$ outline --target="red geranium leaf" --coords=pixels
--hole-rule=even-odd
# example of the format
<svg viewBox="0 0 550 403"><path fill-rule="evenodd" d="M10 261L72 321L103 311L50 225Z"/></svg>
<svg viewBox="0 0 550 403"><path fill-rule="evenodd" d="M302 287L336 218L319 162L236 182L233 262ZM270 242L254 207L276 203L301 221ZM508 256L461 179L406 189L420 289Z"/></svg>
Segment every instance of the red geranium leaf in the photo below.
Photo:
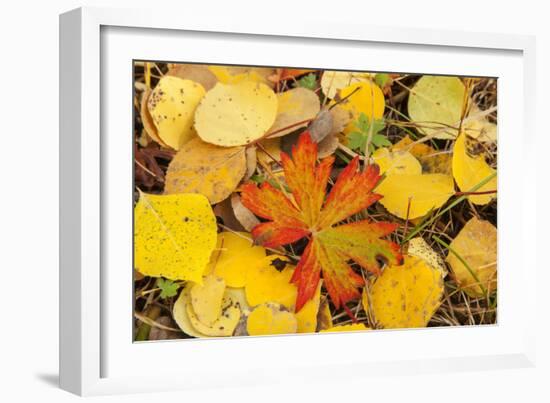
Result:
<svg viewBox="0 0 550 403"><path fill-rule="evenodd" d="M292 150L292 158L281 152L281 159L287 184L293 193L290 197L265 182L259 189L254 183L246 183L242 189L242 203L257 215L269 221L256 226L251 232L256 242L269 247L274 247L292 243L307 236L309 240L291 280L298 288L296 307L297 312L314 295L322 273L325 285L336 309L361 295L357 289L363 285L363 278L350 267L349 261L353 261L366 270L376 273L380 270L378 261L382 260L390 264L401 264L402 258L397 244L380 238L387 236L397 228L396 224L383 222L373 223L366 220L336 225L379 200L381 196L371 192L381 179L377 165L370 165L363 172L359 172L359 159L353 159L342 172L325 200L326 190L334 158L330 156L317 164L317 144L312 141L308 132L304 132Z"/></svg>

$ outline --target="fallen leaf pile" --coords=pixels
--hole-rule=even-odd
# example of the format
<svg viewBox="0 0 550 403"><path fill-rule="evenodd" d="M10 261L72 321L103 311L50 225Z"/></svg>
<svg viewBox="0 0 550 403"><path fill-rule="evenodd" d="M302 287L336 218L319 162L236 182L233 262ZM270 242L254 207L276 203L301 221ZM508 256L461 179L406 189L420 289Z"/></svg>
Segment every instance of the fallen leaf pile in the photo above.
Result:
<svg viewBox="0 0 550 403"><path fill-rule="evenodd" d="M417 327L496 323L497 279L497 166L496 83L494 79L282 68L143 62L135 62L134 242L135 340L346 332Z"/></svg>

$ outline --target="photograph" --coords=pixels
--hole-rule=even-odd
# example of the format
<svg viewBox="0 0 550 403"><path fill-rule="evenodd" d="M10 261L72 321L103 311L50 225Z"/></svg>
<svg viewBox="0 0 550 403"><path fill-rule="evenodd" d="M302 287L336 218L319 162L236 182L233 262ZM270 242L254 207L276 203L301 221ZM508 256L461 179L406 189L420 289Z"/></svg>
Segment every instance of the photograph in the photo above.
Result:
<svg viewBox="0 0 550 403"><path fill-rule="evenodd" d="M133 277L133 342L202 338L243 337L342 332L374 332L399 329L496 325L498 321L497 258L497 122L498 78L391 71L351 71L300 67L203 64L152 60L132 60L133 133L118 133L132 136L133 179L133 247L133 267L120 267Z"/></svg>

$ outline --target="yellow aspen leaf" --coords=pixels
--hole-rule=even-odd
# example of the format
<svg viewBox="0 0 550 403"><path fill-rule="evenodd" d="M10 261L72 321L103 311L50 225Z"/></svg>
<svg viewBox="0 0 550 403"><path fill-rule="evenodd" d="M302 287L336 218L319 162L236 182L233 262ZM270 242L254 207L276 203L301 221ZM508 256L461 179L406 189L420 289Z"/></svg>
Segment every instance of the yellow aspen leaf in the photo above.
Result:
<svg viewBox="0 0 550 403"><path fill-rule="evenodd" d="M276 255L271 255L263 258L260 264L251 265L247 273L245 289L248 304L252 306L260 305L264 303L271 302L282 305L291 311L294 311L297 294L297 287L290 283L294 270L294 266L289 263L287 257Z"/></svg>
<svg viewBox="0 0 550 403"><path fill-rule="evenodd" d="M277 94L278 102L277 116L273 125L269 130L270 133L275 133L269 138L280 137L297 130L308 125L308 120L314 119L320 111L320 100L316 93L306 88L299 87ZM303 121L307 121L299 125L296 124ZM286 130L278 131L285 128Z"/></svg>
<svg viewBox="0 0 550 403"><path fill-rule="evenodd" d="M375 191L384 197L379 201L390 213L404 219L407 218L407 211L410 198L410 209L408 218L412 219L424 216L431 210L441 207L454 193L454 184L453 179L450 175L436 174L418 174L414 175L388 175L378 186Z"/></svg>
<svg viewBox="0 0 550 403"><path fill-rule="evenodd" d="M444 262L440 255L421 237L417 237L410 240L408 244L407 255L414 256L423 260L434 269L439 270L443 273L443 278L447 274L447 270Z"/></svg>
<svg viewBox="0 0 550 403"><path fill-rule="evenodd" d="M472 156L468 153L467 145L468 137L462 132L458 137L453 148L452 167L453 175L460 190L464 192L468 192L482 181L495 173L495 169L489 166L485 160L483 154ZM469 195L468 198L471 202L477 205L484 205L489 203L496 195L496 194L473 195ZM477 189L477 192L492 191L497 189L497 175L487 183Z"/></svg>
<svg viewBox="0 0 550 403"><path fill-rule="evenodd" d="M195 127L200 137L206 142L226 147L246 145L260 138L268 131L275 121L278 101L274 91L264 84L247 81L231 85L219 83L205 95L195 113Z"/></svg>
<svg viewBox="0 0 550 403"><path fill-rule="evenodd" d="M451 153L444 151L439 151L424 143L414 143L412 139L408 135L392 146L392 151L396 151L401 150L410 152L421 164L423 173L437 173L450 175L452 171L451 166Z"/></svg>
<svg viewBox="0 0 550 403"><path fill-rule="evenodd" d="M159 138L166 144L175 150L179 150L181 146L191 139L195 134L193 127L193 120L196 108L205 94L205 90L201 85L190 80L184 80L177 77L169 76L164 76L160 80L148 99L148 110L157 129Z"/></svg>
<svg viewBox="0 0 550 403"><path fill-rule="evenodd" d="M208 272L220 277L224 279L227 286L236 288L245 287L248 271L262 263L266 255L266 251L263 247L254 245L250 234L242 232L237 233L229 232L222 232L218 234L216 250L212 255L209 266Z"/></svg>
<svg viewBox="0 0 550 403"><path fill-rule="evenodd" d="M331 71L325 71L322 76L320 82L323 93L326 97L331 99L335 97L338 91L354 83L370 81L373 74L369 73L359 72Z"/></svg>
<svg viewBox="0 0 550 403"><path fill-rule="evenodd" d="M471 297L481 297L485 295L484 289L489 294L493 293L497 288L497 228L489 222L473 217L465 225L451 243L449 253L446 259L451 268L458 285ZM461 257L467 264L467 267L460 259L457 255Z"/></svg>
<svg viewBox="0 0 550 403"><path fill-rule="evenodd" d="M419 258L406 255L403 266L389 266L385 268L381 276L376 279L370 290L370 299L366 300L368 295L363 292L363 306L368 307L370 302L370 307L378 324L387 329L392 328L406 328L425 327L438 308L443 294L443 274L441 270L435 269Z"/></svg>
<svg viewBox="0 0 550 403"><path fill-rule="evenodd" d="M164 194L199 193L207 197L211 204L215 204L229 197L236 188L246 172L246 156L244 147L220 147L205 142L198 138L194 138L183 146L174 157L168 167L165 182Z"/></svg>
<svg viewBox="0 0 550 403"><path fill-rule="evenodd" d="M186 311L191 325L200 333L214 337L231 336L233 333L241 317L241 311L238 303L229 295L225 294L221 303L221 311L222 313L213 323L209 324L201 322L194 311L192 304L186 304Z"/></svg>
<svg viewBox="0 0 550 403"><path fill-rule="evenodd" d="M456 128L461 120L463 109L465 105L466 90L464 85L458 77L433 76L424 75L420 78L411 90L408 101L408 110L411 120L419 126L418 128L421 133L440 139L455 139L458 133Z"/></svg>
<svg viewBox="0 0 550 403"><path fill-rule="evenodd" d="M187 280L201 283L203 274L216 243L217 224L215 216L206 197L198 194L158 195L145 194L141 191L139 200L134 209L134 260L135 268L143 274L155 277L163 277L174 280Z"/></svg>
<svg viewBox="0 0 550 403"><path fill-rule="evenodd" d="M276 70L272 68L250 67L228 66L221 66L211 65L207 67L216 77L219 82L226 84L235 84L247 81L257 82L272 86L273 85L272 81L268 79Z"/></svg>
<svg viewBox="0 0 550 403"><path fill-rule="evenodd" d="M191 304L198 320L207 325L212 325L216 319L218 319L221 314L222 308L222 301L226 287L225 282L222 278L212 275L208 275L204 277L202 284L194 284L190 290Z"/></svg>
<svg viewBox="0 0 550 403"><path fill-rule="evenodd" d="M387 148L378 148L372 155L373 160L379 166L381 174L386 174L386 176L397 174L416 175L421 174L422 170L420 162L410 153L406 151L391 151Z"/></svg>
<svg viewBox="0 0 550 403"><path fill-rule="evenodd" d="M195 328L192 324L187 313L187 306L191 304L190 290L194 285L194 283L188 282L182 290L178 298L174 304L172 313L174 320L180 329L186 334L193 337L200 338L208 336L199 332Z"/></svg>
<svg viewBox="0 0 550 403"><path fill-rule="evenodd" d="M285 310L279 304L267 303L258 306L249 314L247 321L247 331L250 336L263 335L288 334L297 332L297 321L294 314Z"/></svg>
<svg viewBox="0 0 550 403"><path fill-rule="evenodd" d="M352 119L346 126L343 131L346 135L357 130L354 123L363 112L370 120L383 118L385 106L385 99L382 91L377 85L370 81L365 82L358 82L350 85L340 90L340 98L348 98L339 105L342 109L349 111L352 115Z"/></svg>
<svg viewBox="0 0 550 403"><path fill-rule="evenodd" d="M321 281L317 288L317 290L312 299L309 300L302 308L299 312L295 313L295 315L297 322L297 333L312 333L316 331L317 327L317 318L320 307L321 297Z"/></svg>
<svg viewBox="0 0 550 403"><path fill-rule="evenodd" d="M321 332L319 333L339 332L360 331L371 330L371 328L367 327L365 324L361 323L357 323L355 324L339 325L331 327L327 329L319 331Z"/></svg>

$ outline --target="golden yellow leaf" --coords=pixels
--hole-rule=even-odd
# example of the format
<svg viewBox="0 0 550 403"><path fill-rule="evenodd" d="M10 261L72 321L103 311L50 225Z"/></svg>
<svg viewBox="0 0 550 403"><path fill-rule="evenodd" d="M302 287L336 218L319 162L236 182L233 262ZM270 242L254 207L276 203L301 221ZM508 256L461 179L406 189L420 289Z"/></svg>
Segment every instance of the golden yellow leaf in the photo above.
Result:
<svg viewBox="0 0 550 403"><path fill-rule="evenodd" d="M390 175L384 178L374 191L384 196L380 202L390 213L404 219L407 218L407 210L410 198L410 209L408 217L410 219L421 217L428 213L432 209L440 208L454 193L454 183L452 177L448 175L436 174L417 174L415 175Z"/></svg>
<svg viewBox="0 0 550 403"><path fill-rule="evenodd" d="M196 137L184 145L174 157L170 163L167 171L164 190L165 194L194 193L199 193L207 197L211 204L215 204L229 197L236 188L246 172L246 157L244 147L220 147L205 142Z"/></svg>
<svg viewBox="0 0 550 403"><path fill-rule="evenodd" d="M379 165L381 174L386 174L386 176L397 174L406 175L414 175L421 174L422 170L421 164L419 162L410 152L404 151L391 151L387 148L378 148L372 155L374 162Z"/></svg>
<svg viewBox="0 0 550 403"><path fill-rule="evenodd" d="M453 148L452 167L453 175L461 191L465 192L469 191L485 179L497 172L488 165L484 158L483 154L472 156L468 153L467 144L468 137L462 132L458 137ZM469 201L477 205L484 205L489 203L496 195L497 194L473 195L468 196ZM477 192L492 191L497 189L497 175L487 183L477 189Z"/></svg>
<svg viewBox="0 0 550 403"><path fill-rule="evenodd" d="M283 309L279 304L268 303L257 306L250 314L247 320L247 331L250 336L261 335L266 335L285 334L296 333L297 329L297 322L294 314Z"/></svg>
<svg viewBox="0 0 550 403"><path fill-rule="evenodd" d="M485 295L484 289L490 294L497 290L497 228L489 222L472 217L465 225L449 246L455 253L450 250L446 260L450 265L456 281L459 285L466 293L472 297L481 297ZM457 254L467 263L468 267L454 254Z"/></svg>
<svg viewBox="0 0 550 403"><path fill-rule="evenodd" d="M321 280L312 299L308 300L299 312L295 313L295 315L297 322L297 333L311 333L316 331L317 327L317 318L319 311L320 307L321 295L321 285L322 287Z"/></svg>
<svg viewBox="0 0 550 403"><path fill-rule="evenodd" d="M208 275L204 277L202 284L194 284L190 290L191 304L198 320L203 323L210 326L218 319L222 311L222 301L226 287L223 279L214 275Z"/></svg>
<svg viewBox="0 0 550 403"><path fill-rule="evenodd" d="M222 232L218 234L217 247L217 251L212 254L209 265L208 272L216 275L224 279L227 286L239 288L245 286L248 271L262 263L266 255L266 251L263 247L254 245L250 234L245 233Z"/></svg>
<svg viewBox="0 0 550 403"><path fill-rule="evenodd" d="M412 139L408 135L392 146L392 151L402 150L410 152L421 164L423 173L437 173L450 175L452 171L451 165L451 153L444 151L439 151L424 143L414 143Z"/></svg>
<svg viewBox="0 0 550 403"><path fill-rule="evenodd" d="M378 324L385 328L404 328L425 327L438 308L443 294L443 278L444 274L441 270L435 269L419 258L405 255L403 266L387 266L383 272L375 281L370 291L370 299L367 299L367 294L363 292L363 306L368 307L370 302L370 307Z"/></svg>
<svg viewBox="0 0 550 403"><path fill-rule="evenodd" d="M464 85L458 77L434 76L425 75L419 79L411 90L408 102L408 109L409 115L412 121L419 125L419 129L423 134L432 136L439 139L455 139L458 133L456 128L461 120L462 114L466 99L466 90Z"/></svg>
<svg viewBox="0 0 550 403"><path fill-rule="evenodd" d="M297 289L295 285L290 283L291 278L294 270L294 266L288 263L288 259L283 256L271 255L263 258L259 264L251 265L247 273L245 291L249 305L254 306L269 302L280 304L284 306L291 311L294 311L297 294ZM282 270L278 271L277 267L282 268Z"/></svg>
<svg viewBox="0 0 550 403"><path fill-rule="evenodd" d="M222 84L235 84L247 81L262 83L273 87L273 83L267 78L275 73L275 69L271 68L251 67L225 66L210 65L208 68Z"/></svg>
<svg viewBox="0 0 550 403"><path fill-rule="evenodd" d="M331 327L327 329L319 331L321 332L319 333L338 332L361 331L370 330L372 329L368 327L365 324L361 323L357 323L355 324L339 325Z"/></svg>
<svg viewBox="0 0 550 403"><path fill-rule="evenodd" d="M320 111L320 101L318 96L312 91L305 88L299 87L277 94L278 102L278 107L276 119L269 131L271 133L275 133L269 137L271 138L283 136L296 130L302 127L306 127L309 122L299 123L306 120L314 119ZM278 131L285 128L286 130Z"/></svg>
<svg viewBox="0 0 550 403"><path fill-rule="evenodd" d="M174 304L172 313L174 320L181 330L186 334L193 337L199 338L208 336L199 332L195 328L192 324L187 313L187 306L191 304L190 290L196 284L189 282L182 290L178 298Z"/></svg>
<svg viewBox="0 0 550 403"><path fill-rule="evenodd" d="M231 85L219 83L205 95L195 113L195 127L200 137L206 142L226 147L244 145L248 144L260 138L268 131L275 121L278 101L274 92L264 84L246 81Z"/></svg>
<svg viewBox="0 0 550 403"><path fill-rule="evenodd" d="M221 303L221 312L223 312L213 323L207 324L200 321L193 309L192 304L186 304L186 311L191 324L198 332L206 335L215 337L228 336L232 335L241 317L241 311L238 303L229 295L225 294Z"/></svg>
<svg viewBox="0 0 550 403"><path fill-rule="evenodd" d="M365 82L370 80L373 74L369 73L359 72L333 71L324 71L320 82L322 90L326 97L331 99L335 97L338 91L352 84L359 82Z"/></svg>
<svg viewBox="0 0 550 403"><path fill-rule="evenodd" d="M152 119L157 129L159 138L166 144L176 150L180 150L181 146L191 139L195 134L193 127L193 120L197 106L205 94L204 88L199 84L189 80L184 80L177 77L169 76L165 76L159 80L157 85L152 92L148 99L148 109Z"/></svg>
<svg viewBox="0 0 550 403"><path fill-rule="evenodd" d="M346 135L357 130L354 123L359 117L362 112L370 119L379 119L383 117L385 106L385 100L382 90L374 83L368 81L366 82L358 82L350 85L340 90L340 97L343 99L349 96L346 100L339 104L340 108L351 112L352 116L351 120L344 129L343 131Z"/></svg>
<svg viewBox="0 0 550 403"><path fill-rule="evenodd" d="M134 260L135 268L143 274L155 277L163 277L174 280L190 280L198 283L202 282L202 277L216 243L217 224L213 211L205 196L197 194L157 195L146 194L141 191L139 200L134 209Z"/></svg>

